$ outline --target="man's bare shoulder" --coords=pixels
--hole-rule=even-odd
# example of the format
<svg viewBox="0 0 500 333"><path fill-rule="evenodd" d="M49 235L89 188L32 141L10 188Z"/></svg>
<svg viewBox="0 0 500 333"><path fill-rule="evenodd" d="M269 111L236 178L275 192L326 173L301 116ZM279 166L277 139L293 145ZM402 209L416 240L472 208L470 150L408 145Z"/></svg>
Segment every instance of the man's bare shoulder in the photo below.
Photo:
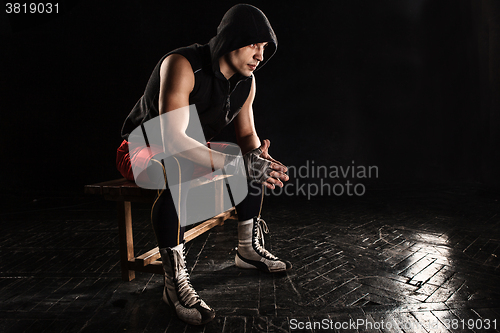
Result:
<svg viewBox="0 0 500 333"><path fill-rule="evenodd" d="M171 54L164 58L161 65L161 72L173 71L177 72L180 71L184 72L188 71L192 73L193 71L190 63L187 59L187 58L182 55L174 53L175 54Z"/></svg>
<svg viewBox="0 0 500 333"><path fill-rule="evenodd" d="M189 61L183 56L179 54L173 54L166 56L161 65L160 72L160 77L162 82L170 86L170 88L174 88L174 86L169 84L175 82L175 86L183 90L187 90L191 91L194 86L194 75L193 70Z"/></svg>

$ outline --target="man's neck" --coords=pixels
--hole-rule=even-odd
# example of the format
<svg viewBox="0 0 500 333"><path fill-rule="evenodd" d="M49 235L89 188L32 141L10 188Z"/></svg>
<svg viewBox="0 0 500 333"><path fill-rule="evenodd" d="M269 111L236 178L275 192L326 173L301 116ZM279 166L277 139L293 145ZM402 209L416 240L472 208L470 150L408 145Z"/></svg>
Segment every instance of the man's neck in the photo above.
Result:
<svg viewBox="0 0 500 333"><path fill-rule="evenodd" d="M220 71L224 76L228 81L235 73L235 72L227 62L225 58L224 57L220 57L222 58L219 58L219 67Z"/></svg>

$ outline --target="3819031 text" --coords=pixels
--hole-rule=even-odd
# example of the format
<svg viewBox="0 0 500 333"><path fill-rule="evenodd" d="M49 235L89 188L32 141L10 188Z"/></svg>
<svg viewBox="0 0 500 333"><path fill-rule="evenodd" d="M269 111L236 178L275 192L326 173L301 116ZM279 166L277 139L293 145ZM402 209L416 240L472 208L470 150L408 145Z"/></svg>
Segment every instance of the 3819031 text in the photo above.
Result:
<svg viewBox="0 0 500 333"><path fill-rule="evenodd" d="M30 3L5 3L5 9L7 14L58 14L60 9L59 7L59 3L51 3L35 2Z"/></svg>

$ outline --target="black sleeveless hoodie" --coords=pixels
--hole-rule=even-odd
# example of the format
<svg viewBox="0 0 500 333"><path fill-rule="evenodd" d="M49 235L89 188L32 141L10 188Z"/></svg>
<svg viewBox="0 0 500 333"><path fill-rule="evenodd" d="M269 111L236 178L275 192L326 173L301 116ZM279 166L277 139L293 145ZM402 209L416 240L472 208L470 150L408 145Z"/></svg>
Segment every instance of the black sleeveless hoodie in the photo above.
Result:
<svg viewBox="0 0 500 333"><path fill-rule="evenodd" d="M264 13L254 6L243 4L238 4L227 11L217 29L217 35L204 45L196 44L174 50L163 56L154 69L146 87L144 94L136 104L124 122L121 133L125 140L129 140L129 135L137 126L159 115L158 103L160 84L160 67L164 59L171 54L179 54L184 56L190 63L195 76L195 84L189 98L189 104L195 104L206 140L209 141L236 117L247 98L251 88L253 76L247 77L237 73L228 81L219 70L219 58L232 51L251 44L265 42L269 43L265 51L264 59L256 69L260 69L276 51L277 45L276 35Z"/></svg>

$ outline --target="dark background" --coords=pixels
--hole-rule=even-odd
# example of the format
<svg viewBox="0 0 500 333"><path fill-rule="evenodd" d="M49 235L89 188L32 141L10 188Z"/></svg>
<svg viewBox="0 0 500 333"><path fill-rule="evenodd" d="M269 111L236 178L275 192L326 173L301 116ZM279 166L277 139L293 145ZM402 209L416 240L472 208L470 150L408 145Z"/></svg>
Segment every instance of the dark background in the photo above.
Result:
<svg viewBox="0 0 500 333"><path fill-rule="evenodd" d="M495 188L500 187L500 70L499 65L500 1L459 0L325 1L251 1L265 12L278 36L278 51L272 60L257 74L257 96L254 107L259 137L272 139L271 154L289 165L300 166L313 159L316 165L377 165L380 177L370 180L370 184L473 183ZM83 185L121 177L114 167L116 149L121 142L120 129L125 117L142 94L151 71L161 56L172 49L196 42L205 43L212 37L222 16L236 1L94 1L61 1L61 13L57 15L7 14L2 9L0 30L1 186L5 193L83 193Z"/></svg>

